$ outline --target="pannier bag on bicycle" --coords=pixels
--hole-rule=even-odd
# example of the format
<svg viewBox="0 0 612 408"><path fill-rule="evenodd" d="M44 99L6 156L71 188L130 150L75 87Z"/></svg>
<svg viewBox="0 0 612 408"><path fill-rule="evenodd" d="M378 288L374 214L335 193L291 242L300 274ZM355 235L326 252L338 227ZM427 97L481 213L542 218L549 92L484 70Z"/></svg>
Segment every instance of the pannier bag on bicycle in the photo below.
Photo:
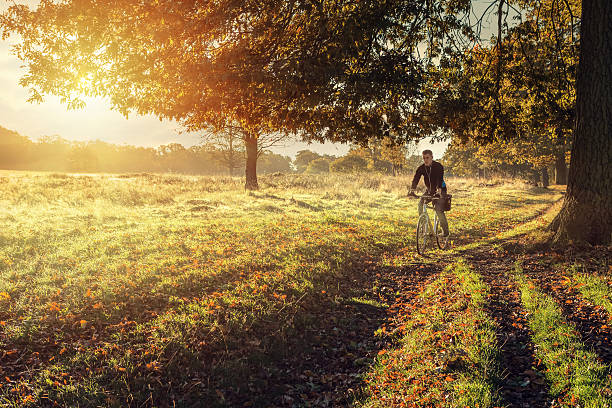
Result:
<svg viewBox="0 0 612 408"><path fill-rule="evenodd" d="M446 197L442 197L437 200L436 205L436 209L439 211L450 211L451 209L451 205L452 195L447 193Z"/></svg>

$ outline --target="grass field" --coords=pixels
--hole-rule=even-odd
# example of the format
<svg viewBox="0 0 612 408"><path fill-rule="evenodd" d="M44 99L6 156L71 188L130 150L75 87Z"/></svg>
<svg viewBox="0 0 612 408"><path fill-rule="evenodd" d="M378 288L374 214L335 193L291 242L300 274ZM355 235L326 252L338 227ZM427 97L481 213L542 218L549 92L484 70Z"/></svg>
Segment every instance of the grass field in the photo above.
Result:
<svg viewBox="0 0 612 408"><path fill-rule="evenodd" d="M454 249L426 258L415 256L416 202L404 198L409 178L378 176L319 176L271 175L260 178L261 191L244 192L241 179L142 174L126 175L79 175L3 172L0 179L0 406L320 406L377 405L374 388L387 396L386 383L373 384L372 370L380 370L380 351L419 343L386 331L392 304L403 295L390 277L417 276L425 269L435 274L481 243L492 245L492 253L503 253L499 238L523 224L538 232L541 226L533 221L563 196L559 188L539 189L514 181L489 186L470 180L448 180L454 208L448 214ZM496 324L487 317L483 299L453 300L447 305L451 310L466 307L470 316L457 315L450 323L441 317L439 333L477 319L470 336L486 332L486 351L462 350L497 367L490 357L500 352L490 340ZM491 403L501 400L494 387L500 373L473 368L457 377L443 372L444 378L460 379L465 389L455 383L439 390L438 406L444 406L452 394L457 404L483 392ZM461 263L461 271L418 283L426 297L442 285L455 293L471 292L466 280L488 292L475 271ZM597 366L599 379L605 381L605 361ZM596 299L610 299L605 289L600 288ZM556 263L571 268L569 259L559 258ZM448 282L449 276L459 276L459 283ZM424 318L414 314L405 324ZM562 401L573 401L571 396L562 395Z"/></svg>

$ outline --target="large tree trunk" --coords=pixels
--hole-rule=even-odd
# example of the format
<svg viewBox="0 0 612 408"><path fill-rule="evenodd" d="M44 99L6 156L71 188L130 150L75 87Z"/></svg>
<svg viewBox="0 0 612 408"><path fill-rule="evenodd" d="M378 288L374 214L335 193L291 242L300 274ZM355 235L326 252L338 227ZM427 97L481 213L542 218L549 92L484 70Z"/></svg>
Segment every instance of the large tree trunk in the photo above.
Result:
<svg viewBox="0 0 612 408"><path fill-rule="evenodd" d="M612 162L612 23L612 0L583 0L579 62L576 87L576 127L574 132L567 190L563 206L551 226L555 230L554 243L561 244L572 242L587 242L593 244L606 244L611 242L612 236Z"/></svg>
<svg viewBox="0 0 612 408"><path fill-rule="evenodd" d="M258 144L258 138L254 135L250 134L244 138L246 150L247 155L245 173L246 179L245 185L245 189L250 190L258 190L258 185L256 169L257 162Z"/></svg>

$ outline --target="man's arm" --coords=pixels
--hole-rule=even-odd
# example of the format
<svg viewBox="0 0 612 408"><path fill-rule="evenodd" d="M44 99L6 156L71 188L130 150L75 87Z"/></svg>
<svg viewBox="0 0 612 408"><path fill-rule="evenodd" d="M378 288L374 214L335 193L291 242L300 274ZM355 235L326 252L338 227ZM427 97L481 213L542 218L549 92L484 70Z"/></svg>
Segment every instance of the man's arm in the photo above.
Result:
<svg viewBox="0 0 612 408"><path fill-rule="evenodd" d="M420 170L421 170L421 166L420 165L417 169L413 178L412 184L410 189L411 191L416 190L416 188L420 180L422 174Z"/></svg>

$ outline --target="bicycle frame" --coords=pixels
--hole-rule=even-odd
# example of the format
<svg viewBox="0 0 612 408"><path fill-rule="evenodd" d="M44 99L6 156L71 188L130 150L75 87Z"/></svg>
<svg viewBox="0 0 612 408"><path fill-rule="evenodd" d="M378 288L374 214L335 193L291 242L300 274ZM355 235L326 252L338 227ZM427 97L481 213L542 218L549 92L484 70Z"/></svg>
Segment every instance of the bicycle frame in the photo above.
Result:
<svg viewBox="0 0 612 408"><path fill-rule="evenodd" d="M433 236L435 232L435 226L437 226L438 221L438 217L436 211L435 213L435 209L433 201L429 201L431 202L424 202L423 205L423 212L419 217L425 216L425 217L427 221L427 229L426 231L429 235ZM433 212L434 210L434 222L433 227L427 209L430 208Z"/></svg>
<svg viewBox="0 0 612 408"><path fill-rule="evenodd" d="M447 243L446 238L441 242L438 230L439 228L439 221L437 212L435 210L435 202L437 197L422 195L424 196L416 197L421 199L423 203L422 212L419 216L417 224L417 237L416 241L417 251L419 254L424 255L427 249L430 240L435 239L439 249L444 249ZM433 227L427 210L430 205L432 210L434 210L434 220Z"/></svg>
<svg viewBox="0 0 612 408"><path fill-rule="evenodd" d="M427 210L429 207L433 212L434 210L434 224L437 223L438 216L435 210L433 202L429 202L431 203L424 203L423 210L423 214L426 214L426 216L428 220L429 227L432 228L431 221L428 213Z"/></svg>

